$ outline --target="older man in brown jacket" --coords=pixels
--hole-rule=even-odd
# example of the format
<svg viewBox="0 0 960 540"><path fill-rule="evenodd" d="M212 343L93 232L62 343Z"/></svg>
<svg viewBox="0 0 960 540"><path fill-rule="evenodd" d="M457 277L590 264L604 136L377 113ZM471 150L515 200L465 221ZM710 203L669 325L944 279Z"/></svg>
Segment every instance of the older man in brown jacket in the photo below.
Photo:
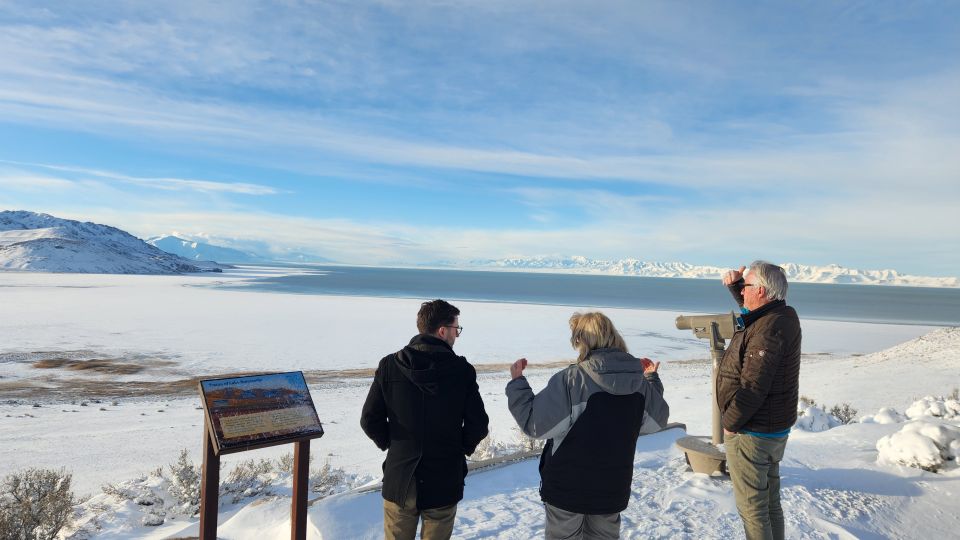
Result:
<svg viewBox="0 0 960 540"><path fill-rule="evenodd" d="M728 470L732 480L737 507L744 525L747 539L784 539L784 522L780 499L779 463L782 459L790 429L797 419L798 390L801 346L801 329L796 311L785 303L787 282L783 268L764 261L756 261L751 264L749 273L744 277L744 267L726 272L722 280L741 305L743 328L735 333L720 363L717 380L716 394L724 431Z"/></svg>

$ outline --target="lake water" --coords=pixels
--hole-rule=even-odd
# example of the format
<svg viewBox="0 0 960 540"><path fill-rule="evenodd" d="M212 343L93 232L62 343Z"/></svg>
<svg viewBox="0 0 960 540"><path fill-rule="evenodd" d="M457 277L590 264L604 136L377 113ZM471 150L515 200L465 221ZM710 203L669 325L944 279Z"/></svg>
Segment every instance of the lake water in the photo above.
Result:
<svg viewBox="0 0 960 540"><path fill-rule="evenodd" d="M253 279L241 288L283 293L391 297L545 304L581 307L606 307L669 310L683 312L720 313L736 308L733 298L718 280L540 273L333 266L311 266L307 273ZM797 283L790 283L787 300L803 318L884 323L960 326L960 289ZM227 289L240 287L226 284Z"/></svg>

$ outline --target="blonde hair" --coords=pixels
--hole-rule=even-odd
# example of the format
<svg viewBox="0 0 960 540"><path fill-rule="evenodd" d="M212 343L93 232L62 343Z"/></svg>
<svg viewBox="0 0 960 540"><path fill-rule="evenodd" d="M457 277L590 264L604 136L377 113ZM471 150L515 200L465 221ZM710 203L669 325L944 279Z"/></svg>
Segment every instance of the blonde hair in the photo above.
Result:
<svg viewBox="0 0 960 540"><path fill-rule="evenodd" d="M600 312L576 313L572 315L569 321L571 332L570 343L579 352L578 363L584 361L593 349L614 348L628 353L627 347L622 337L615 327L610 319Z"/></svg>

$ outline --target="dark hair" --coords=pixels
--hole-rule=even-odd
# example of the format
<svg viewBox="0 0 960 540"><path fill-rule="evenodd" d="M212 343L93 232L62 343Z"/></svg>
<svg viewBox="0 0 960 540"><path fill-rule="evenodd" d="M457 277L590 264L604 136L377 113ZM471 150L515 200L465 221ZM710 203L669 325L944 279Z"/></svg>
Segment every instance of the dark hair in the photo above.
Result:
<svg viewBox="0 0 960 540"><path fill-rule="evenodd" d="M422 334L433 334L437 332L441 326L452 324L460 313L459 309L447 302L441 299L422 303L422 304L417 316L417 325L418 331Z"/></svg>

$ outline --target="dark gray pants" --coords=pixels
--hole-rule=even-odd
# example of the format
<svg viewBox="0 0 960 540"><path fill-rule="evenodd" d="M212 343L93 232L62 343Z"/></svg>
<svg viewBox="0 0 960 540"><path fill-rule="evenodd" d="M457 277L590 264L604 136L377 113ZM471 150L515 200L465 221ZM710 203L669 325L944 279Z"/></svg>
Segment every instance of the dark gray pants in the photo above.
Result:
<svg viewBox="0 0 960 540"><path fill-rule="evenodd" d="M784 519L780 499L780 486L779 463L783 458L787 437L771 438L758 437L745 434L727 435L725 441L727 460L727 468L731 478L738 512L743 522L747 540L782 540L784 536Z"/></svg>
<svg viewBox="0 0 960 540"><path fill-rule="evenodd" d="M545 536L547 540L595 540L619 539L620 521L620 513L606 514L580 514L566 511L545 503L546 519Z"/></svg>

